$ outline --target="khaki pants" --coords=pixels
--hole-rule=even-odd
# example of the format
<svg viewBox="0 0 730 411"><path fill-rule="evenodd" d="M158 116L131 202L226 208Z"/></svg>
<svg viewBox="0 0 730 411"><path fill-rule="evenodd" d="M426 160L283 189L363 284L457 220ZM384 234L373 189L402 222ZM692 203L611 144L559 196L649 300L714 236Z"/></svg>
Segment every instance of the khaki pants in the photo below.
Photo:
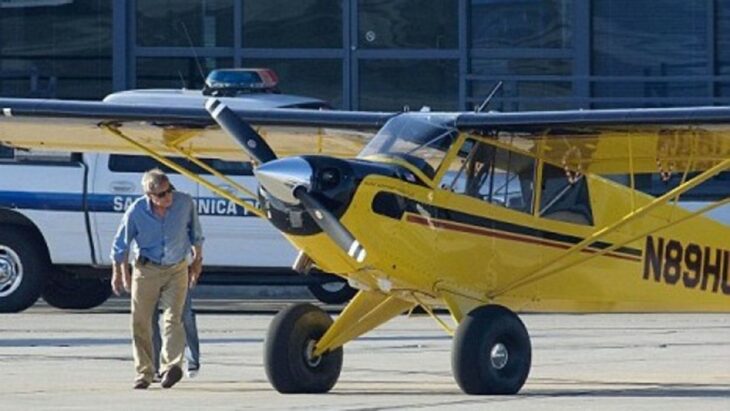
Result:
<svg viewBox="0 0 730 411"><path fill-rule="evenodd" d="M143 265L136 262L133 270L131 300L133 350L137 380L145 380L151 383L155 370L153 362L152 324L153 312L156 308L158 300L163 311L162 347L160 372L164 374L171 366L182 366L185 343L185 335L182 323L182 314L187 293L188 279L187 261L183 261L178 264L170 266L159 266L149 263Z"/></svg>

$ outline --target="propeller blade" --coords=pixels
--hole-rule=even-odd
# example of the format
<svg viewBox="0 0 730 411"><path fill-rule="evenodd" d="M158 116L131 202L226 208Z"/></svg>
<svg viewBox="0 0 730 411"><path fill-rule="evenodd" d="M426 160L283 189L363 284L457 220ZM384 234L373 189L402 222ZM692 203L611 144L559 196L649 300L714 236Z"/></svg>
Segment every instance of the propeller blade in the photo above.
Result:
<svg viewBox="0 0 730 411"><path fill-rule="evenodd" d="M228 107L224 103L217 99L212 98L207 100L205 105L206 109L217 123L227 132L236 139L251 157L260 164L262 164L277 158L275 154L269 145L265 141L252 127L242 120Z"/></svg>
<svg viewBox="0 0 730 411"><path fill-rule="evenodd" d="M315 198L304 188L304 187L300 187L294 190L293 195L297 198L319 226L331 239L351 257L359 263L363 262L367 254L365 249L343 225L339 221L335 216L331 213Z"/></svg>

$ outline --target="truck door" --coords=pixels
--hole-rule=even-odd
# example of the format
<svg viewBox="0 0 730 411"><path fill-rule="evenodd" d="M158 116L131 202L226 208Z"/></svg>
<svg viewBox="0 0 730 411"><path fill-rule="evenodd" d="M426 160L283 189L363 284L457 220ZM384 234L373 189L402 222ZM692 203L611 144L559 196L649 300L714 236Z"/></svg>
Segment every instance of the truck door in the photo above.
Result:
<svg viewBox="0 0 730 411"><path fill-rule="evenodd" d="M109 257L113 239L124 212L132 202L143 194L141 186L141 179L144 172L153 168L158 167L165 171L177 191L185 192L196 198L197 194L197 185L189 179L162 165L149 156L135 155L102 154L97 156L92 168L93 172L91 180L88 200L92 227L91 232L94 237L96 263L106 265L112 264ZM179 163L185 160L174 159Z"/></svg>
<svg viewBox="0 0 730 411"><path fill-rule="evenodd" d="M252 268L259 267L290 267L296 256L296 251L289 243L269 222L248 213L241 207L221 197L204 187L199 185L198 209L205 238L205 264L213 266L242 267ZM249 162L239 162L211 159L205 161L215 169L227 175L230 179L256 193L258 185ZM213 183L230 192L236 192L231 185L210 175L206 175ZM247 198L248 201L255 202L254 198Z"/></svg>
<svg viewBox="0 0 730 411"><path fill-rule="evenodd" d="M90 257L89 242L86 227L83 198L86 169L80 154L64 152L42 152L14 150L4 148L0 162L0 209L7 208L11 210L10 215L19 214L31 221L39 230L45 240L52 262L58 264L87 264ZM8 229L0 226L0 232ZM43 244L35 244L40 248Z"/></svg>

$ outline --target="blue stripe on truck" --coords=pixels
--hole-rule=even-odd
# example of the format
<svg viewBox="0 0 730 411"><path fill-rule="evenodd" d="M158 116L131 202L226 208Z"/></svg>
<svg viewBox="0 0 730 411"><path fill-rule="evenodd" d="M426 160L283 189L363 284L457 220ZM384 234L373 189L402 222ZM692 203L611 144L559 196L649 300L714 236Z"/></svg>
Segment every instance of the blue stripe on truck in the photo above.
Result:
<svg viewBox="0 0 730 411"><path fill-rule="evenodd" d="M58 211L84 211L83 195L78 193L34 192L8 191L0 191L0 207L23 209ZM217 197L194 198L200 215L221 216L237 216L242 217L253 216L242 207L225 199ZM122 213L139 195L91 194L87 196L88 210L94 212L101 212ZM245 200L253 204L254 200L248 199Z"/></svg>

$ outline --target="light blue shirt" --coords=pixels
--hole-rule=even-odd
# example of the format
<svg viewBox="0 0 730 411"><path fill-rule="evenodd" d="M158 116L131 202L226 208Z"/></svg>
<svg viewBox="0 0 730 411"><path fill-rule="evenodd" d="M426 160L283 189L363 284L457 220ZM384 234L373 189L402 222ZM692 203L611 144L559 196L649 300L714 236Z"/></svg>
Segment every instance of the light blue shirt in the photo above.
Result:
<svg viewBox="0 0 730 411"><path fill-rule="evenodd" d="M121 263L126 261L132 242L135 242L140 257L145 257L157 264L167 265L179 263L189 254L193 245L197 246L202 245L204 239L194 202L189 195L174 191L172 204L167 210L163 218L154 213L151 202L146 196L140 197L132 203L125 213L118 229L112 245L111 257L114 262Z"/></svg>

